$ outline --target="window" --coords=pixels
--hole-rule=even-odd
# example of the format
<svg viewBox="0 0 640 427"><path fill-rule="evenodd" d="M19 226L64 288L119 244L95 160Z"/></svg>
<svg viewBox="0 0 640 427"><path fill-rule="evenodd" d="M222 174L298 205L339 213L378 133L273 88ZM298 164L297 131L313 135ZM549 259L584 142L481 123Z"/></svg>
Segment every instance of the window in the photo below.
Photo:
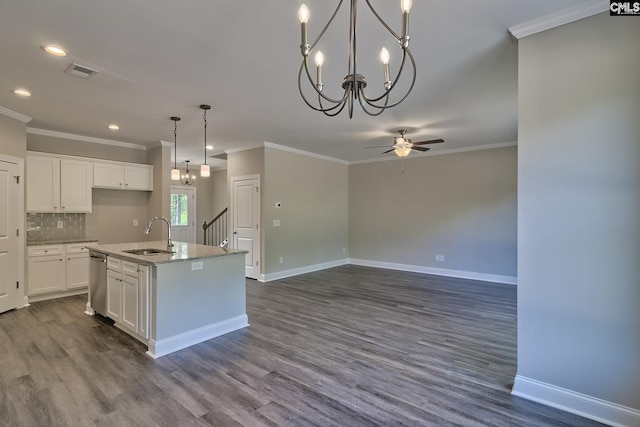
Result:
<svg viewBox="0 0 640 427"><path fill-rule="evenodd" d="M171 226L188 226L188 196L185 194L171 194Z"/></svg>

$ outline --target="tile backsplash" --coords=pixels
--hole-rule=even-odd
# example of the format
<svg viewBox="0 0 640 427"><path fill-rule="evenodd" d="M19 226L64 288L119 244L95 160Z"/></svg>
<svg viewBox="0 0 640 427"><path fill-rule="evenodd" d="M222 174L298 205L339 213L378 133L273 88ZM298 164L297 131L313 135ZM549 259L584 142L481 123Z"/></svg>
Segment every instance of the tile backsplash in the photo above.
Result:
<svg viewBox="0 0 640 427"><path fill-rule="evenodd" d="M85 238L85 214L79 213L27 213L27 241L39 241L54 240L72 238ZM60 221L62 225L62 229L58 227Z"/></svg>

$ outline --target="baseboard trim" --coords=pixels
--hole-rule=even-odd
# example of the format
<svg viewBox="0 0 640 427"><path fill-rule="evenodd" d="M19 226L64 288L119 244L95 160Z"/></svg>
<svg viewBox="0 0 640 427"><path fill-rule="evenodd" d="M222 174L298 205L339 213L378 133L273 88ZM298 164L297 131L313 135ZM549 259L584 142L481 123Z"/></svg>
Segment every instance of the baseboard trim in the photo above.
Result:
<svg viewBox="0 0 640 427"><path fill-rule="evenodd" d="M442 276L459 278L504 284L517 285L517 277L488 274L466 271L445 269L422 266L402 264L349 258L349 264L372 267L397 270Z"/></svg>
<svg viewBox="0 0 640 427"><path fill-rule="evenodd" d="M249 326L247 314L244 314L190 331L167 338L156 341L152 339L149 340L147 355L155 359L171 353L188 347L228 333Z"/></svg>
<svg viewBox="0 0 640 427"><path fill-rule="evenodd" d="M512 394L519 397L553 407L613 426L640 426L640 411L596 398L529 378L517 375L515 379Z"/></svg>
<svg viewBox="0 0 640 427"><path fill-rule="evenodd" d="M348 264L348 260L346 259L337 260L298 268L273 273L265 274L261 274L259 281L263 282L267 282L304 274L331 268Z"/></svg>

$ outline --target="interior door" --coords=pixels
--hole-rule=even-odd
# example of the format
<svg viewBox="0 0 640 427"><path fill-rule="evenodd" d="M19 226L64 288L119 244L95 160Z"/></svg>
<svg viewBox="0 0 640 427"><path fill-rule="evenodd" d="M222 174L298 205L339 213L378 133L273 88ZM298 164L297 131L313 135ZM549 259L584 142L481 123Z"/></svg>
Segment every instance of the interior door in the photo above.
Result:
<svg viewBox="0 0 640 427"><path fill-rule="evenodd" d="M172 186L171 195L171 217L172 233L171 237L173 241L192 243L196 243L195 223L196 217L196 190L192 187L180 187Z"/></svg>
<svg viewBox="0 0 640 427"><path fill-rule="evenodd" d="M258 279L260 268L259 264L260 256L260 232L259 228L260 220L260 181L259 174L245 177L231 177L231 207L233 248L248 251L245 258L245 265L246 277L256 279Z"/></svg>
<svg viewBox="0 0 640 427"><path fill-rule="evenodd" d="M18 307L19 291L17 286L19 279L19 239L18 232L19 228L18 219L21 215L19 189L19 165L0 160L0 313Z"/></svg>

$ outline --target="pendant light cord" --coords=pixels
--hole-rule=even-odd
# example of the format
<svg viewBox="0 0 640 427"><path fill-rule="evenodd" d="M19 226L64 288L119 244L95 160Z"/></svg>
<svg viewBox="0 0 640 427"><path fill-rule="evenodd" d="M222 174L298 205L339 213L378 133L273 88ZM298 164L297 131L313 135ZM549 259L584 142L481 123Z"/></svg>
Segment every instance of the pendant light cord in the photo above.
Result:
<svg viewBox="0 0 640 427"><path fill-rule="evenodd" d="M177 120L174 120L174 169L177 169Z"/></svg>
<svg viewBox="0 0 640 427"><path fill-rule="evenodd" d="M207 114L207 109L204 109L204 147L205 145L204 152L204 159L205 161L204 163L206 166L207 162Z"/></svg>

